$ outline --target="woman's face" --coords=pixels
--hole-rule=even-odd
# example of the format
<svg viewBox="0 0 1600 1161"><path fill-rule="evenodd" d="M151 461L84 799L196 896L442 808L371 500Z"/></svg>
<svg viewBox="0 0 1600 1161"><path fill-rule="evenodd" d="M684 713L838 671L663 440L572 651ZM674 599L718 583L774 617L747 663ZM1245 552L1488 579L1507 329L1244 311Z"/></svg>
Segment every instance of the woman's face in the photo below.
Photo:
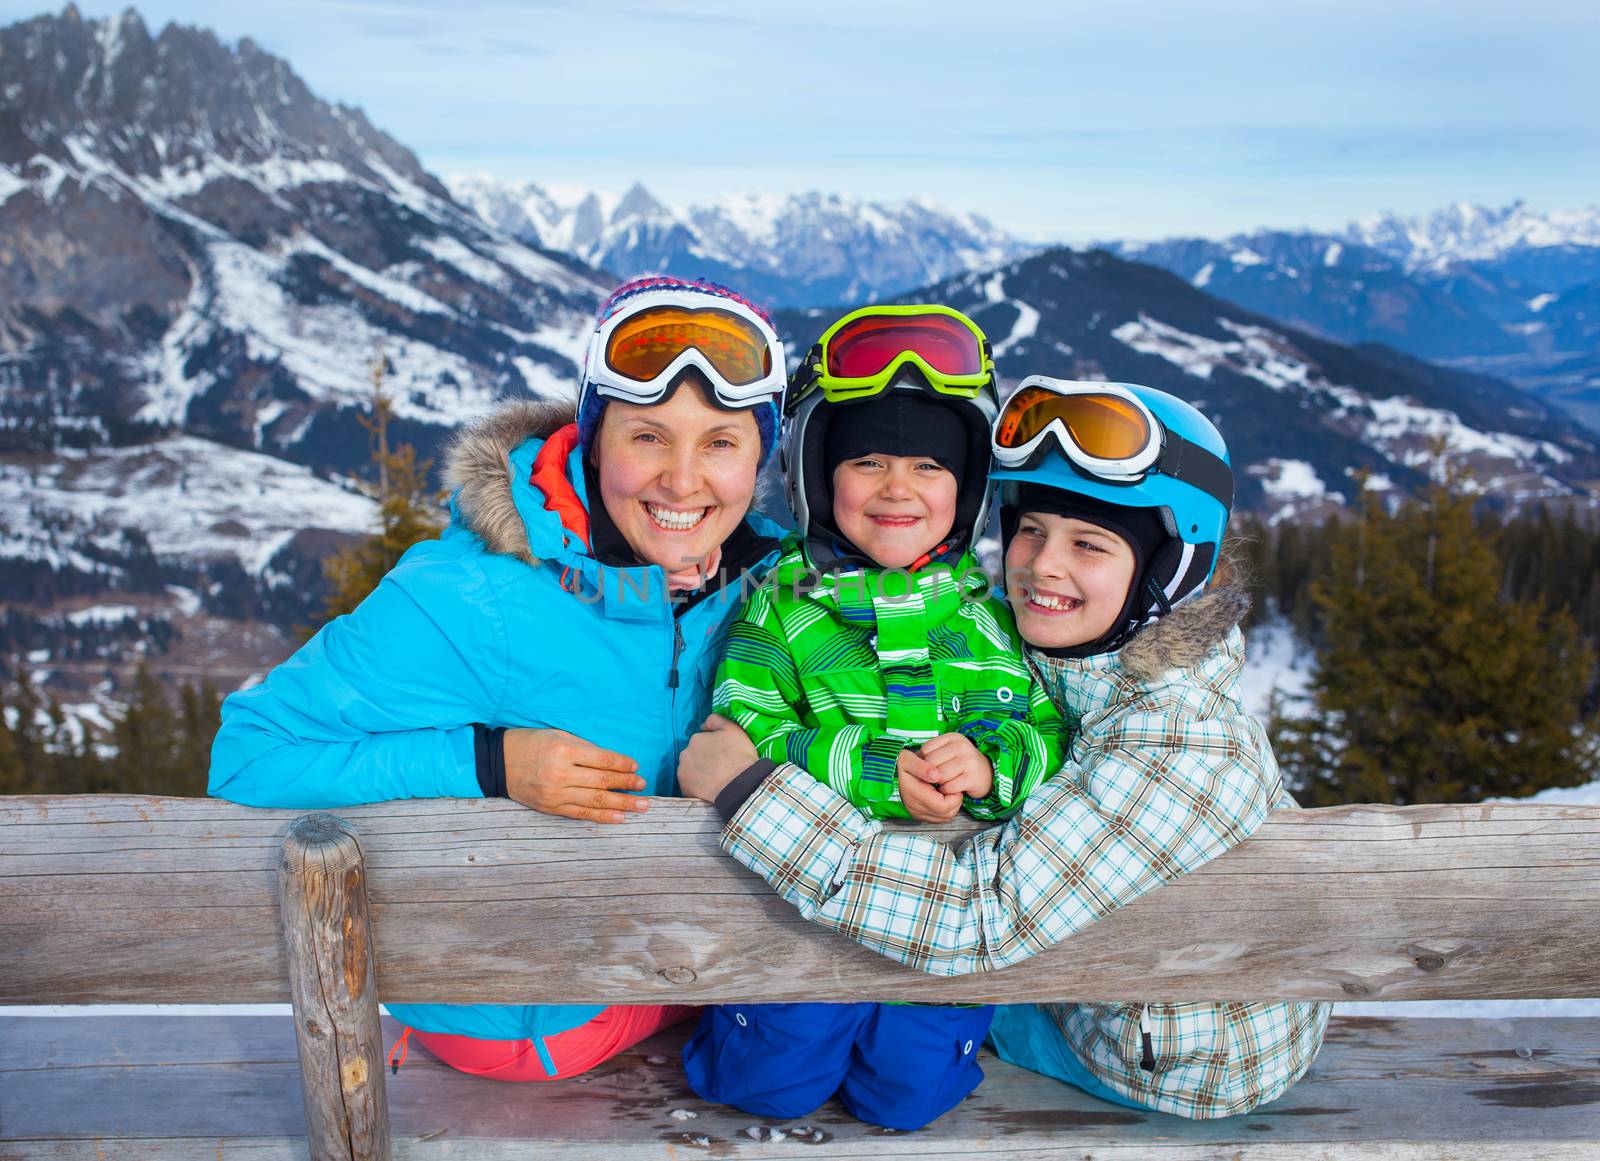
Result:
<svg viewBox="0 0 1600 1161"><path fill-rule="evenodd" d="M1125 605L1137 559L1124 539L1097 525L1082 520L1046 513L1024 512L1007 549L1005 573L1009 598L1021 636L1030 644L1043 647L1071 647L1097 640L1109 631Z"/></svg>
<svg viewBox="0 0 1600 1161"><path fill-rule="evenodd" d="M731 411L712 407L696 381L686 380L666 401L645 407L612 400L605 409L595 441L594 454L602 503L639 560L674 573L709 560L745 516L753 499L761 452L758 426L750 409Z"/></svg>

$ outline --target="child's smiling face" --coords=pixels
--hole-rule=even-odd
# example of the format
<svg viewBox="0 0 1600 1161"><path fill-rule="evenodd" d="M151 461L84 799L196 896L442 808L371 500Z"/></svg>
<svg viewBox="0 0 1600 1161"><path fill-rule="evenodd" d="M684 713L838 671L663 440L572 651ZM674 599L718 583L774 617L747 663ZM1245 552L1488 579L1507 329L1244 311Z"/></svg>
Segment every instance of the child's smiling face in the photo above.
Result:
<svg viewBox="0 0 1600 1161"><path fill-rule="evenodd" d="M1009 598L1021 636L1032 645L1050 648L1072 647L1095 641L1110 631L1126 603L1137 560L1131 547L1119 536L1098 525L1079 519L1041 512L1023 512L1007 550L1005 571Z"/></svg>
<svg viewBox="0 0 1600 1161"><path fill-rule="evenodd" d="M955 517L959 484L955 474L926 457L873 454L842 462L834 469L832 486L835 528L881 567L904 569L937 547L950 533Z"/></svg>

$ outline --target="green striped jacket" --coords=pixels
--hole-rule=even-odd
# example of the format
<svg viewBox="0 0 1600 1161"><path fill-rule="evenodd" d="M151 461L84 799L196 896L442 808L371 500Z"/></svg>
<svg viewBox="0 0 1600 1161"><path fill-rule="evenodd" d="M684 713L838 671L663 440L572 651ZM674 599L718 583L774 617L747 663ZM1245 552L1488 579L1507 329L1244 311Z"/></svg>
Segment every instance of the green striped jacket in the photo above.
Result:
<svg viewBox="0 0 1600 1161"><path fill-rule="evenodd" d="M1009 607L989 594L989 581L969 551L952 565L934 561L915 572L874 568L822 573L813 567L802 543L791 538L767 582L749 601L730 631L712 698L715 710L743 726L763 757L799 765L878 818L908 818L899 794L896 761L902 749L954 731L966 736L995 768L991 795L966 802L967 811L978 818L1005 818L1060 764L1064 747L1059 714L1027 665Z"/></svg>

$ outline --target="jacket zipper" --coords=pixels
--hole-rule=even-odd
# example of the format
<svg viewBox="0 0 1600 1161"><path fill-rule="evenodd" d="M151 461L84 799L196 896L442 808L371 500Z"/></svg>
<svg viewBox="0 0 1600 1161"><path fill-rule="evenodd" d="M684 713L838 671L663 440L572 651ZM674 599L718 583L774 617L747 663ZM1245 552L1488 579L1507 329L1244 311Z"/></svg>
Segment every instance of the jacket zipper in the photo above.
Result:
<svg viewBox="0 0 1600 1161"><path fill-rule="evenodd" d="M667 685L669 689L676 690L679 686L679 662L685 647L685 643L680 623L674 618L674 642L671 666Z"/></svg>
<svg viewBox="0 0 1600 1161"><path fill-rule="evenodd" d="M1154 1072L1156 1063L1153 1047L1153 1041L1151 1024L1148 1013L1148 1005L1141 1004L1140 1009L1140 1025L1142 1052L1140 1067L1143 1071Z"/></svg>

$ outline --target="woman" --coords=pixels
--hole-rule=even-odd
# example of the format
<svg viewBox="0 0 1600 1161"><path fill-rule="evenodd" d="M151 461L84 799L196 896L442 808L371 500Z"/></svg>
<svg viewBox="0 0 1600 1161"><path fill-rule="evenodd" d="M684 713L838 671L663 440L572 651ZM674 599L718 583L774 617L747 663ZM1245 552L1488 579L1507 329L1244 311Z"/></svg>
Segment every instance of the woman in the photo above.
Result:
<svg viewBox="0 0 1600 1161"><path fill-rule="evenodd" d="M956 850L911 834L889 834L803 770L754 763L754 750L732 724L713 717L682 758L685 789L715 803L727 820L723 848L765 877L807 917L924 971L948 975L995 969L1028 957L1242 841L1285 797L1264 731L1239 705L1244 594L1212 579L1232 500L1232 477L1221 436L1194 408L1163 392L1117 384L1078 384L1038 376L1025 380L1002 411L993 429L1010 600L1032 660L1064 716L1078 726L1065 767L1031 796L1014 820ZM1308 1068L1322 1040L1327 1004L1202 1004L1054 1004L1000 1009L992 1035L1001 1056L1119 1103L1199 1118L1239 1114L1279 1095Z"/></svg>
<svg viewBox="0 0 1600 1161"><path fill-rule="evenodd" d="M356 611L329 624L261 684L227 699L212 758L210 793L248 805L311 808L404 798L504 796L550 814L615 824L647 806L641 795L676 795L676 754L708 709L710 679L727 625L738 608L742 572L763 573L776 558L775 526L748 516L760 468L773 451L786 369L781 346L766 317L732 291L711 284L660 278L629 282L604 303L587 355L577 413L562 405L520 403L494 414L461 436L450 454L451 523L439 539L414 546ZM438 1057L465 1071L508 1081L574 1076L690 1012L685 1008L407 1005L389 1009Z"/></svg>

